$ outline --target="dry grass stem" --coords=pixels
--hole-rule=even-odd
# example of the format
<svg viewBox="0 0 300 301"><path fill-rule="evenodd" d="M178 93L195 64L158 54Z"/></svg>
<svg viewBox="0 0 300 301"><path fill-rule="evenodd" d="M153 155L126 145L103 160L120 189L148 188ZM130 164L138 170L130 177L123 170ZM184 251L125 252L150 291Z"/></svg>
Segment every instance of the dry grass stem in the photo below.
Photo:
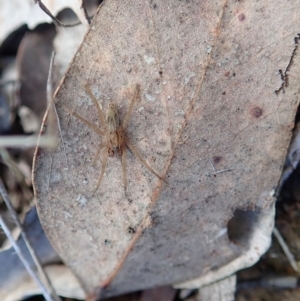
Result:
<svg viewBox="0 0 300 301"><path fill-rule="evenodd" d="M28 239L26 232L25 232L16 212L13 206L12 205L8 195L3 184L2 179L0 179L0 193L13 219L15 223L19 228L23 239L36 266L41 278L43 279L43 286L44 288L44 283L47 288L47 292L50 291L51 299L48 299L50 300L61 301L61 300L56 294L47 275L44 271L43 267L41 265L37 256ZM4 228L3 229L5 233L9 239L11 241L9 237ZM4 227L6 227L5 223L2 219L3 224L4 222ZM38 279L39 283L42 280ZM18 254L17 249L14 248ZM23 263L24 263L20 256L19 256ZM27 270L28 270L25 264L24 264ZM10 243L14 246L12 242ZM30 274L32 276L30 272L28 271ZM33 278L36 280L34 276ZM26 260L25 257L24 260ZM14 242L16 245L15 241ZM45 297L48 300L47 298Z"/></svg>

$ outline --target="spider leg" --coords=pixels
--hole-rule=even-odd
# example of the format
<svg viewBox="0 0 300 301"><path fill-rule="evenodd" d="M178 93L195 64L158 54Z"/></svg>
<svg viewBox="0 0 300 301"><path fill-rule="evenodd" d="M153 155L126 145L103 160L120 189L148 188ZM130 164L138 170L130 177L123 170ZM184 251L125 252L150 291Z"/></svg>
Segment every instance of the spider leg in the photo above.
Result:
<svg viewBox="0 0 300 301"><path fill-rule="evenodd" d="M101 143L98 148L97 152L92 162L92 166L95 166L96 162L99 157L100 153L104 146L102 143Z"/></svg>
<svg viewBox="0 0 300 301"><path fill-rule="evenodd" d="M127 186L126 171L126 147L123 151L122 156L122 171L123 181L125 193L126 195Z"/></svg>
<svg viewBox="0 0 300 301"><path fill-rule="evenodd" d="M124 119L123 124L122 126L124 130L126 130L128 125L129 120L132 110L134 104L139 97L140 99L140 85L138 84L136 84L135 88L135 92L134 96L131 101L129 108Z"/></svg>
<svg viewBox="0 0 300 301"><path fill-rule="evenodd" d="M105 116L102 110L101 109L99 104L97 100L93 94L91 90L89 85L87 84L85 84L85 91L90 97L93 103L97 110L99 118L100 118L101 126L104 127L105 127Z"/></svg>
<svg viewBox="0 0 300 301"><path fill-rule="evenodd" d="M104 131L103 131L99 128L87 120L83 117L78 114L67 107L63 105L61 107L67 112L75 117L84 123L90 128L100 135L104 135Z"/></svg>
<svg viewBox="0 0 300 301"><path fill-rule="evenodd" d="M104 154L102 161L102 164L101 171L100 175L98 179L97 185L92 195L98 190L101 184L107 163L108 155L108 149Z"/></svg>
<svg viewBox="0 0 300 301"><path fill-rule="evenodd" d="M132 152L140 161L146 168L158 178L163 181L165 182L165 180L157 173L152 169L142 157L141 155L135 147L136 146L132 145L129 141L126 141L126 144Z"/></svg>

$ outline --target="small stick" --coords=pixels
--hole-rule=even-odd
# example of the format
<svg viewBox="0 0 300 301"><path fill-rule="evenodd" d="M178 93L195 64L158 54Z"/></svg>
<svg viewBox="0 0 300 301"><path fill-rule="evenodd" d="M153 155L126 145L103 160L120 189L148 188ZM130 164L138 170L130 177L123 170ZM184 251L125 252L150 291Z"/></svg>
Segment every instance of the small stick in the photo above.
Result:
<svg viewBox="0 0 300 301"><path fill-rule="evenodd" d="M40 137L36 135L28 136L21 135L18 135L14 136L1 136L0 143L0 147L3 148L5 147L10 148L23 148L36 147L36 146L38 142L40 147L53 147L53 145L55 145L56 140L51 137L48 136Z"/></svg>
<svg viewBox="0 0 300 301"><path fill-rule="evenodd" d="M59 27L73 27L82 24L82 22L80 21L72 23L64 23L58 20L50 11L41 0L34 0L35 4L38 4L42 11L44 11L52 20L55 25ZM87 23L89 27L91 17L88 16L86 11L83 5L83 0L79 0L81 1L80 6L81 4L80 9L83 11L84 19Z"/></svg>
<svg viewBox="0 0 300 301"><path fill-rule="evenodd" d="M286 256L290 264L295 272L300 273L299 267L295 259L288 246L285 242L283 238L280 233L276 227L274 227L273 232L273 233L282 249Z"/></svg>
<svg viewBox="0 0 300 301"><path fill-rule="evenodd" d="M51 57L50 64L47 81L46 89L47 101L48 115L50 126L49 132L50 136L55 136L55 130L53 125L55 124L55 117L54 115L55 113L57 118L57 114L53 100L53 67L55 55L55 53L53 50ZM58 121L58 125L60 133L61 133L60 125Z"/></svg>
<svg viewBox="0 0 300 301"><path fill-rule="evenodd" d="M44 271L34 250L31 245L20 221L14 208L11 203L7 193L5 189L1 177L0 179L0 193L17 227L21 230L21 234L33 260L41 277L42 277L52 297L49 300L53 301L51 300L61 301L61 300L56 294L47 275ZM18 255L22 261L31 276L37 281L36 278L37 276L34 271L35 276L32 276L32 274L27 268L21 257L18 252L14 246L15 243L18 249L18 247L14 240L14 244L13 243L11 242ZM10 234L11 233L7 234L5 229L3 228L6 227L4 220L1 221L5 224L2 227L5 233L10 240L9 236ZM38 283L40 287L39 281L40 283L41 281L38 277ZM22 256L26 262L26 264L28 264L26 260L22 254ZM44 286L42 283L40 285ZM45 297L47 296L44 297L48 300L49 299ZM21 252L20 249L19 252Z"/></svg>
<svg viewBox="0 0 300 301"><path fill-rule="evenodd" d="M23 255L22 252L13 238L13 237L4 220L3 219L1 213L0 216L0 225L9 240L13 247L16 253L24 265L26 269L31 276L36 282L41 290L44 297L47 301L54 301L54 300L50 295L47 290L44 286L35 272L30 266L26 259Z"/></svg>
<svg viewBox="0 0 300 301"><path fill-rule="evenodd" d="M3 219L1 213L0 215L0 225L10 242L20 259L24 265L27 271L30 275L33 278L40 288L43 294L43 295L47 301L53 301L52 297L51 297L41 281L35 272L30 266L26 259L23 255L22 252L17 244L13 238L12 235Z"/></svg>
<svg viewBox="0 0 300 301"><path fill-rule="evenodd" d="M229 168L228 169L224 169L217 171L216 171L212 173L211 174L211 175L215 175L220 173L229 172L235 169Z"/></svg>
<svg viewBox="0 0 300 301"><path fill-rule="evenodd" d="M85 24L87 28L89 27L91 22L86 10L84 4L84 0L80 0L80 9L81 11L86 24Z"/></svg>
<svg viewBox="0 0 300 301"><path fill-rule="evenodd" d="M66 160L68 163L62 132L55 104L53 100L53 69L55 54L54 50L52 53L49 70L48 74L47 85L47 89L46 87L47 93L47 101L49 116L50 129L49 130L49 136L54 138L53 139L55 140L55 133L54 126L55 122L54 120L56 116L56 119L58 128L62 143L62 145Z"/></svg>
<svg viewBox="0 0 300 301"><path fill-rule="evenodd" d="M285 92L285 87L286 89L289 85L289 76L288 72L289 72L293 64L295 56L297 55L297 53L299 45L300 34L298 34L294 39L294 45L295 43L294 49L291 56L287 66L283 72L280 68L279 72L282 82L281 86L275 92L275 93L277 96L280 92L281 90L284 94Z"/></svg>
<svg viewBox="0 0 300 301"><path fill-rule="evenodd" d="M41 0L34 0L35 4L38 4L41 9L42 10L50 17L55 25L59 27L71 27L76 26L81 24L81 21L70 24L64 23L59 21L50 11L44 4Z"/></svg>

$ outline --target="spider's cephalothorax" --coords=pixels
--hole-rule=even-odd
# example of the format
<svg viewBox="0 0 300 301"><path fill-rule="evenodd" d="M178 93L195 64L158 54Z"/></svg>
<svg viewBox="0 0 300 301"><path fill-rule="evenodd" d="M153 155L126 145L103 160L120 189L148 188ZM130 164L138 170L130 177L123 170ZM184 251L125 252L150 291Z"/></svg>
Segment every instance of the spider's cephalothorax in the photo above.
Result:
<svg viewBox="0 0 300 301"><path fill-rule="evenodd" d="M115 104L109 103L105 116L104 115L97 100L92 93L90 88L86 83L85 88L86 93L90 96L98 112L102 128L100 129L89 121L78 114L63 106L66 111L84 123L90 128L104 138L99 147L93 162L93 166L98 158L103 148L106 148L102 158L102 164L101 171L95 191L96 192L100 186L106 167L108 157L112 157L117 153L119 153L122 159L122 168L124 189L126 193L127 184L126 177L126 147L128 147L132 152L141 162L145 167L161 180L163 180L150 166L142 157L133 144L129 140L126 135L126 131L131 113L134 103L140 96L140 86L136 84L134 96L131 101L129 108L123 121L123 123L121 123Z"/></svg>

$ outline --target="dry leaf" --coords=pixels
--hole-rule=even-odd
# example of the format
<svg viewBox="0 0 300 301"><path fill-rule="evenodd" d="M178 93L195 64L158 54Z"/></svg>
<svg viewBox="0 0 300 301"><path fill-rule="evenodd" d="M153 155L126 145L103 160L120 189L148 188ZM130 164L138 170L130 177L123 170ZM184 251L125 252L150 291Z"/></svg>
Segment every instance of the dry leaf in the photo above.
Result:
<svg viewBox="0 0 300 301"><path fill-rule="evenodd" d="M298 81L291 76L287 92L277 95L273 92L281 85L278 69L284 69L289 61L299 24L291 17L300 3L296 0L283 5L271 1L259 2L224 2L141 0L122 1L110 0L103 3L60 86L55 98L64 139L56 150L37 150L34 175L37 204L42 225L56 250L79 279L88 295L107 296L191 279L226 264L247 250L248 244L236 245L226 235L228 222L236 209L254 208L261 197L271 194L279 179L293 125L293 121L298 103ZM128 152L127 169L128 190L125 196L122 178L121 160L117 157L109 158L104 178L98 191L93 195L101 169L101 158L93 168L92 163L102 138L78 119L67 112L63 106L73 110L100 128L101 123L91 99L84 91L85 82L89 85L105 111L110 100L115 102L123 119L128 109L135 85L140 84L142 93L141 101L135 103L127 132L129 138L152 168L165 177L166 183L157 179L134 155Z"/></svg>
<svg viewBox="0 0 300 301"><path fill-rule="evenodd" d="M49 65L50 65L51 54L53 50L52 42L56 33L55 26L48 26L44 26L28 33L23 38L18 51L17 60L17 64L18 76L20 88L19 92L22 105L26 106L32 110L41 121L45 113L47 104L46 93L46 89Z"/></svg>

